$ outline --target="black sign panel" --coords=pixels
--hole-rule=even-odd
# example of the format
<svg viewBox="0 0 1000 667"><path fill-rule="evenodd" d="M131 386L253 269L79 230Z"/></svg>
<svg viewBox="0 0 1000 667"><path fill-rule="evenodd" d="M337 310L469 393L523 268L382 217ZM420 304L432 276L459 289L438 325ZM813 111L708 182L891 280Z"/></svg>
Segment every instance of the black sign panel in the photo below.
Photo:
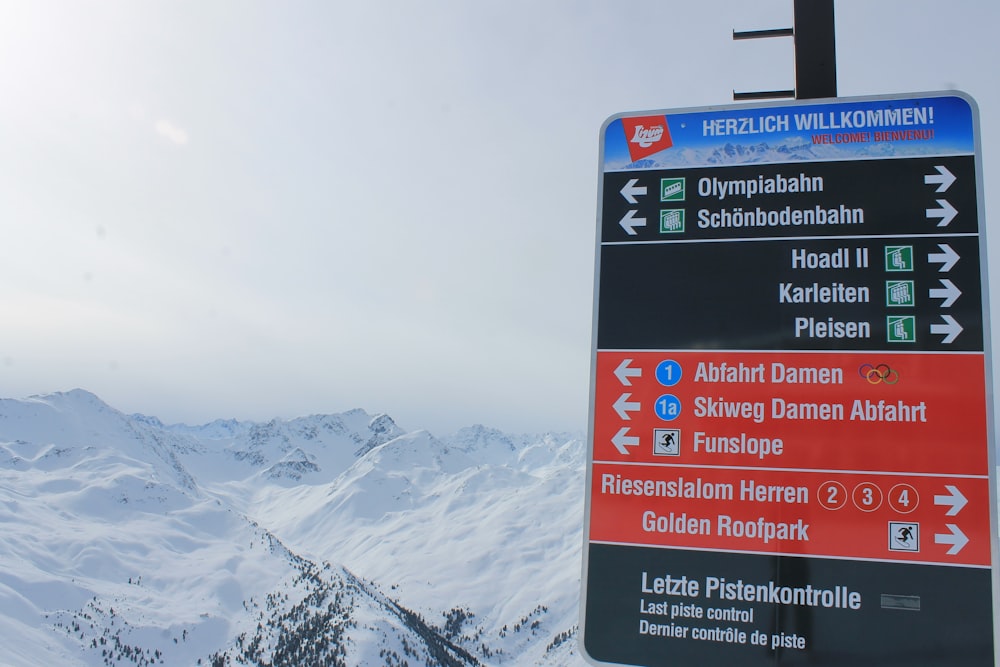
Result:
<svg viewBox="0 0 1000 667"><path fill-rule="evenodd" d="M595 660L640 665L738 665L742 667L772 667L776 665L851 665L855 667L993 665L992 606L984 592L992 588L989 570L753 555L704 552L677 552L625 546L595 545L591 547L590 571L603 573L588 583L587 617L602 621L586 633L586 652Z"/></svg>
<svg viewBox="0 0 1000 667"><path fill-rule="evenodd" d="M874 238L775 240L766 244L752 241L634 245L608 245L602 249L601 316L597 334L600 349L683 349L698 348L796 350L863 350L878 348L900 352L919 350L957 351L984 350L978 238L971 236L888 238ZM914 316L914 338L891 342L887 329L896 314ZM904 276L891 270L892 253L904 247L914 267ZM950 252L961 259L945 274L934 259ZM892 290L901 285L907 296L894 306ZM952 339L952 328L961 332Z"/></svg>

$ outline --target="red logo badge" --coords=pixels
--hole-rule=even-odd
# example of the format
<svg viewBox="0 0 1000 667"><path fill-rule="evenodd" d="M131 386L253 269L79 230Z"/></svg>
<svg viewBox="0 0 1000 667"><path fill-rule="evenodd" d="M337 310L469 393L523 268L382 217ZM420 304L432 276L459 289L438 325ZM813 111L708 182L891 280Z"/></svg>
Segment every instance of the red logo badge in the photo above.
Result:
<svg viewBox="0 0 1000 667"><path fill-rule="evenodd" d="M666 116L660 116L621 118L631 159L634 162L668 148L672 146L672 142Z"/></svg>

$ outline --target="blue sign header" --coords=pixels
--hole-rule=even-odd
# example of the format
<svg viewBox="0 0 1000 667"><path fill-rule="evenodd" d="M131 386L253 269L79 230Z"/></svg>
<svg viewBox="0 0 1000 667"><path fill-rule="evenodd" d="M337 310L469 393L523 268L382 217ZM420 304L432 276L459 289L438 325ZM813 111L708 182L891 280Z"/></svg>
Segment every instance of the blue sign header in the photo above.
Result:
<svg viewBox="0 0 1000 667"><path fill-rule="evenodd" d="M796 162L807 162L975 154L973 100L955 92L906 98L890 97L817 103L792 102L762 106L749 105L678 112L665 111L615 116L608 120L604 127L603 171L615 171Z"/></svg>

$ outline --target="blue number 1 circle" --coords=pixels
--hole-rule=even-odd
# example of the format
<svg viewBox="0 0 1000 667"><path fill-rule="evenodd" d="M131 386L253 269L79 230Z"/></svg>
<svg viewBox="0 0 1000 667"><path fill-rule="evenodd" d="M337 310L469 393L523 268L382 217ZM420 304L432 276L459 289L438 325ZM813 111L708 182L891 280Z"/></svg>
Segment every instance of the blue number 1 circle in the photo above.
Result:
<svg viewBox="0 0 1000 667"><path fill-rule="evenodd" d="M654 406L656 414L661 420L668 421L672 421L680 415L681 411L681 402L676 396L669 394L664 394L657 399Z"/></svg>
<svg viewBox="0 0 1000 667"><path fill-rule="evenodd" d="M661 361L657 366L655 373L657 381L664 386L674 386L679 382L682 376L682 369L679 363L671 359Z"/></svg>

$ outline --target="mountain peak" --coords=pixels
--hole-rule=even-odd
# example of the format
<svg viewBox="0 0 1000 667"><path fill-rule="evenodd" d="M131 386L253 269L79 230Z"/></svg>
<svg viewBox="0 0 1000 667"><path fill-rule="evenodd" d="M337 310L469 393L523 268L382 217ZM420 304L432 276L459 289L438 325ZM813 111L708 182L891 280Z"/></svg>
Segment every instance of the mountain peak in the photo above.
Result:
<svg viewBox="0 0 1000 667"><path fill-rule="evenodd" d="M104 410L115 410L94 393L80 388L75 388L67 391L54 392L47 394L29 396L26 401L46 403L55 407L74 406L94 407Z"/></svg>

